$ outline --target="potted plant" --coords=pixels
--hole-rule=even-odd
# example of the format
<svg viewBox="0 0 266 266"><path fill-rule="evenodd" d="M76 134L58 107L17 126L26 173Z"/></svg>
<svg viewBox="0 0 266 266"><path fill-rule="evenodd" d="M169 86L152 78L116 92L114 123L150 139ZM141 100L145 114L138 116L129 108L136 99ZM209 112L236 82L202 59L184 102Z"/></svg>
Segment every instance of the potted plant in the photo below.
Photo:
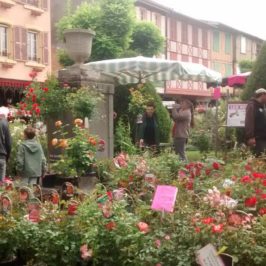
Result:
<svg viewBox="0 0 266 266"><path fill-rule="evenodd" d="M64 31L64 38L66 46L66 50L71 59L73 59L77 65L79 65L83 63L90 57L93 37L95 36L95 32L93 30L87 29L68 29Z"/></svg>

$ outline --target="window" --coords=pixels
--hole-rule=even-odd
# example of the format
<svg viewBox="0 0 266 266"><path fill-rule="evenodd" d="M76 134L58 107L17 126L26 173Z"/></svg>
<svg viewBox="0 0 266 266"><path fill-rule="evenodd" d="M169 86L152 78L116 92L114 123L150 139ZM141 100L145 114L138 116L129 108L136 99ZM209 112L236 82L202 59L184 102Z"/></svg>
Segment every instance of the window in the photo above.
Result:
<svg viewBox="0 0 266 266"><path fill-rule="evenodd" d="M230 64L225 64L225 76L228 76L232 75L232 71L233 73L232 69L232 65Z"/></svg>
<svg viewBox="0 0 266 266"><path fill-rule="evenodd" d="M194 25L193 24L192 33L192 40L193 46L198 46L198 27Z"/></svg>
<svg viewBox="0 0 266 266"><path fill-rule="evenodd" d="M206 29L203 29L202 32L202 48L207 49L208 47L208 33Z"/></svg>
<svg viewBox="0 0 266 266"><path fill-rule="evenodd" d="M245 54L246 52L246 37L242 36L241 36L240 51L241 53Z"/></svg>
<svg viewBox="0 0 266 266"><path fill-rule="evenodd" d="M187 44L188 42L188 24L184 22L182 22L182 26L181 30L182 30L181 36L182 42L183 44Z"/></svg>
<svg viewBox="0 0 266 266"><path fill-rule="evenodd" d="M143 20L147 20L147 14L146 10L141 8L140 11L140 19Z"/></svg>
<svg viewBox="0 0 266 266"><path fill-rule="evenodd" d="M225 53L227 54L231 54L232 47L232 43L231 38L232 38L230 33L226 33L225 36Z"/></svg>
<svg viewBox="0 0 266 266"><path fill-rule="evenodd" d="M160 30L161 26L161 15L160 14L156 14L155 17L155 21L156 25Z"/></svg>
<svg viewBox="0 0 266 266"><path fill-rule="evenodd" d="M218 31L214 31L213 34L213 51L218 52L219 52L220 46L220 32Z"/></svg>
<svg viewBox="0 0 266 266"><path fill-rule="evenodd" d="M175 19L171 18L170 21L170 40L175 41L177 41L177 23Z"/></svg>
<svg viewBox="0 0 266 266"><path fill-rule="evenodd" d="M39 5L39 0L27 0L27 2L26 0L27 4L32 5L38 7Z"/></svg>
<svg viewBox="0 0 266 266"><path fill-rule="evenodd" d="M7 27L3 25L0 25L0 56L7 56Z"/></svg>
<svg viewBox="0 0 266 266"><path fill-rule="evenodd" d="M37 33L35 32L28 32L27 35L27 60L32 61L37 61Z"/></svg>
<svg viewBox="0 0 266 266"><path fill-rule="evenodd" d="M221 64L218 62L213 62L213 69L218 72L221 72Z"/></svg>

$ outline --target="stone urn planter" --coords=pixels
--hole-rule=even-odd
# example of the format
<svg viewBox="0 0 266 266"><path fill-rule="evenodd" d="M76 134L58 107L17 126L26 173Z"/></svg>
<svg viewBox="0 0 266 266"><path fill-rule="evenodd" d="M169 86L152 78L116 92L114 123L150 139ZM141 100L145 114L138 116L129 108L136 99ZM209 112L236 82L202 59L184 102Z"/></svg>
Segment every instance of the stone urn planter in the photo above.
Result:
<svg viewBox="0 0 266 266"><path fill-rule="evenodd" d="M76 65L78 65L82 64L89 58L91 54L92 42L94 35L95 37L95 33L93 30L87 29L69 29L64 31L64 36L66 48L66 50L70 58L74 60Z"/></svg>

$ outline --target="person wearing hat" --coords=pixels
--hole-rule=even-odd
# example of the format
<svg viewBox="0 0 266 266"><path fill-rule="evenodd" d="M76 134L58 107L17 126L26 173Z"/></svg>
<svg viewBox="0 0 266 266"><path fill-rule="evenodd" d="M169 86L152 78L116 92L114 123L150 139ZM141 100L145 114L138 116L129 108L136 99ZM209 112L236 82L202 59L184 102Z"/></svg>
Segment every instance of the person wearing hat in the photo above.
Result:
<svg viewBox="0 0 266 266"><path fill-rule="evenodd" d="M265 106L266 102L266 89L262 88L256 90L253 98L249 101L246 109L245 124L245 134L248 146L254 148L256 156L260 156L262 153L266 152L266 110Z"/></svg>
<svg viewBox="0 0 266 266"><path fill-rule="evenodd" d="M10 155L11 149L11 138L9 130L7 118L8 114L8 108L4 107L0 107L0 182L2 181L6 174L6 163L8 160Z"/></svg>

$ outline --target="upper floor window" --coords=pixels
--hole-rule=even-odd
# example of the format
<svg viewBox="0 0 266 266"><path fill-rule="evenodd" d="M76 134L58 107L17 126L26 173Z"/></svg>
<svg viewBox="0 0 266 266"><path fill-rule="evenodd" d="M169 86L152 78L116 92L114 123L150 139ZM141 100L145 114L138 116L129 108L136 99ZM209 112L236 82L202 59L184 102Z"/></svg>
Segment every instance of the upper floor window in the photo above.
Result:
<svg viewBox="0 0 266 266"><path fill-rule="evenodd" d="M37 61L37 34L38 33L29 31L28 33L27 31L27 60L32 61Z"/></svg>
<svg viewBox="0 0 266 266"><path fill-rule="evenodd" d="M232 46L232 37L230 33L225 33L225 53L227 54L231 54Z"/></svg>
<svg viewBox="0 0 266 266"><path fill-rule="evenodd" d="M219 52L220 48L220 32L218 31L214 31L213 34L213 51L218 52Z"/></svg>
<svg viewBox="0 0 266 266"><path fill-rule="evenodd" d="M187 44L188 42L188 24L186 22L182 22L181 31L182 29L181 36L182 43Z"/></svg>
<svg viewBox="0 0 266 266"><path fill-rule="evenodd" d="M161 15L160 14L156 14L155 17L155 22L157 27L160 28L161 28Z"/></svg>
<svg viewBox="0 0 266 266"><path fill-rule="evenodd" d="M7 34L8 30L6 26L4 25L0 25L0 56L7 56Z"/></svg>
<svg viewBox="0 0 266 266"><path fill-rule="evenodd" d="M140 11L140 19L143 20L147 20L147 11L145 9L141 8Z"/></svg>
<svg viewBox="0 0 266 266"><path fill-rule="evenodd" d="M198 27L194 25L193 24L192 31L192 40L193 46L198 46Z"/></svg>
<svg viewBox="0 0 266 266"><path fill-rule="evenodd" d="M208 47L208 31L205 29L203 29L202 32L202 48L207 49Z"/></svg>
<svg viewBox="0 0 266 266"><path fill-rule="evenodd" d="M246 38L247 37L241 36L240 51L241 53L245 54L246 52L246 45L247 47Z"/></svg>

